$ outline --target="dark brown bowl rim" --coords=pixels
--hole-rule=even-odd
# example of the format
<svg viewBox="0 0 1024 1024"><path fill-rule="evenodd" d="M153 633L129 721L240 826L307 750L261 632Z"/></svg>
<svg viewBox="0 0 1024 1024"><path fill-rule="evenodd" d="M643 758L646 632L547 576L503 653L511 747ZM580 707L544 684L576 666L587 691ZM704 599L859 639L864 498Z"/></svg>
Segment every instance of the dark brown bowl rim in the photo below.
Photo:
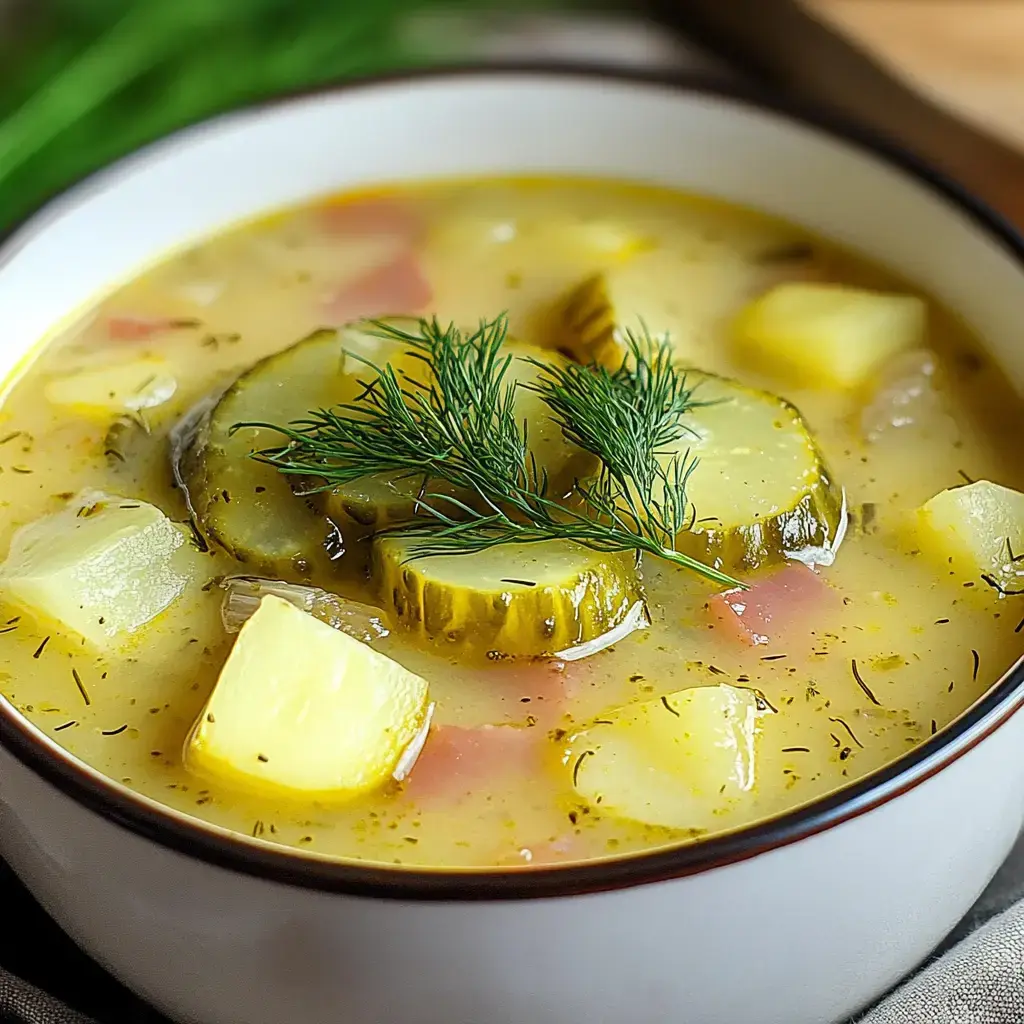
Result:
<svg viewBox="0 0 1024 1024"><path fill-rule="evenodd" d="M493 870L419 870L328 860L212 829L197 820L165 811L89 771L67 756L53 756L23 717L6 702L0 703L0 744L30 770L87 809L150 841L216 866L283 884L355 896L418 901L465 901L552 898L616 890L689 876L749 859L821 833L894 800L949 766L1006 723L1024 702L1024 658L953 724L883 769L827 797L754 826L692 844L579 865ZM767 94L765 90L723 83L704 76L558 65L502 63L416 70L350 81L291 94L231 111L225 115L269 108L311 96L462 77L569 78L592 82L595 87L610 81L710 97L780 116L817 130L889 165L958 209L1017 260L1024 274L1024 240L1009 222L964 188L919 158L871 132L793 100ZM147 145L50 200L23 221L27 225L78 187L149 151ZM155 146L221 120L221 115L156 141ZM0 267L19 246L0 248Z"/></svg>

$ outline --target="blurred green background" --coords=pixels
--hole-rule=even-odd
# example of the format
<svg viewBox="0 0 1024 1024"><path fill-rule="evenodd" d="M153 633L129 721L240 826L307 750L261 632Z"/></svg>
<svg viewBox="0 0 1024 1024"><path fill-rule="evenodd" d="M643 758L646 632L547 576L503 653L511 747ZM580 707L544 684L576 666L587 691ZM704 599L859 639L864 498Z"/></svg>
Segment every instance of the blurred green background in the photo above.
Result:
<svg viewBox="0 0 1024 1024"><path fill-rule="evenodd" d="M124 153L171 130L235 105L332 80L477 57L472 19L525 17L544 10L604 12L617 6L613 0L0 0L0 232L47 196ZM441 30L430 31L431 18Z"/></svg>

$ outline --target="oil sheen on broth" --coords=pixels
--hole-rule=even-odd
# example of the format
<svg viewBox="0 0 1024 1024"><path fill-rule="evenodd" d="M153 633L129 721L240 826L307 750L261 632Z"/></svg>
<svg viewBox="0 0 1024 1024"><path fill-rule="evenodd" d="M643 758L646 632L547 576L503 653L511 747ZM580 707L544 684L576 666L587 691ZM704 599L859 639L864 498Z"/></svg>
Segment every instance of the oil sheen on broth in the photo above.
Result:
<svg viewBox="0 0 1024 1024"><path fill-rule="evenodd" d="M911 285L780 222L697 198L608 182L515 179L447 183L341 196L234 229L170 257L103 298L42 346L4 398L0 461L3 470L0 691L60 746L129 788L185 813L262 841L330 856L412 866L537 866L692 841L794 808L884 766L950 723L990 687L1019 655L1024 565L1024 466L1014 438L1021 405L983 349L954 317ZM247 458L250 441L205 427L179 465L209 551L199 551L169 459L169 432L200 401L233 385L238 418L284 424L332 402L363 402L376 371L345 356L346 386L331 392L345 346L378 363L391 360L409 394L425 394L432 367L362 326L314 335L368 317L433 317L467 335L505 310L516 380L575 380L573 364L602 363L611 387L642 389L651 366L694 392L657 464L696 455L678 549L749 586L740 592L654 554L596 552L562 542L405 561L407 538L368 539L408 515L436 524L404 480L376 490L357 481L333 497L292 496L283 473ZM555 497L600 478L600 458L567 440L544 396L520 387L512 420L527 419L527 446L551 477ZM224 628L225 578L242 574L320 588L321 620L267 597L240 636ZM672 366L641 340L642 373L624 343L626 327L641 335L640 317L653 337L668 332ZM550 657L619 624L620 639L585 658ZM283 442L263 428L257 448ZM394 321L415 336L430 324Z"/></svg>

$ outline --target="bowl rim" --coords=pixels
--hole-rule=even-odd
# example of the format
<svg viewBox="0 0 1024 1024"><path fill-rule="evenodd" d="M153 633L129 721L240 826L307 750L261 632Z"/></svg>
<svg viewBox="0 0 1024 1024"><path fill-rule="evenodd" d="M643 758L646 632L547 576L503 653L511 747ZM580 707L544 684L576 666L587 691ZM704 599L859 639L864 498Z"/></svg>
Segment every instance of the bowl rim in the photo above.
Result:
<svg viewBox="0 0 1024 1024"><path fill-rule="evenodd" d="M220 868L290 886L354 896L416 901L497 901L562 897L620 890L689 876L757 857L821 833L891 802L941 772L1005 724L1024 704L1024 656L976 703L941 731L888 765L836 792L765 821L697 842L578 864L475 869L422 869L340 860L257 841L176 812L124 788L61 749L50 751L29 721L6 700L0 700L0 745L27 769L88 810L155 844ZM408 70L330 83L239 106L168 134L137 149L51 196L0 237L0 270L31 236L46 229L51 207L76 202L80 190L168 143L240 114L255 113L319 96L364 91L386 86L472 77L577 79L597 87L609 81L731 101L796 122L882 161L956 208L1015 259L1024 275L1024 238L1001 214L923 159L868 129L802 101L776 94L766 87L735 84L709 75L541 62L493 62Z"/></svg>

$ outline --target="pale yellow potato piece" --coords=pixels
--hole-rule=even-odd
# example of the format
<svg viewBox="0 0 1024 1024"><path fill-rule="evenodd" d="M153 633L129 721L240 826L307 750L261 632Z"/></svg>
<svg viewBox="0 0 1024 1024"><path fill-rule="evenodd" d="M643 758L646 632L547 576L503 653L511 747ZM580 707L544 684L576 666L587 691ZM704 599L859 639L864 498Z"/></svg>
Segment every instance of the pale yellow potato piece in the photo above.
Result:
<svg viewBox="0 0 1024 1024"><path fill-rule="evenodd" d="M887 294L828 284L790 282L775 287L749 305L735 322L735 338L742 353L768 369L781 372L810 385L851 388L863 384L885 360L904 350L922 345L926 324L926 305L915 296Z"/></svg>
<svg viewBox="0 0 1024 1024"><path fill-rule="evenodd" d="M215 687L192 732L185 752L188 766L207 775L224 776L252 787L284 789L303 794L352 795L378 788L392 776L404 752L418 736L427 714L428 683L387 657L276 596L267 596L242 628Z"/></svg>
<svg viewBox="0 0 1024 1024"><path fill-rule="evenodd" d="M53 378L45 386L46 399L52 404L90 418L105 421L114 416L151 409L163 404L175 394L177 383L168 363L161 358L146 357L131 361L84 369L72 374Z"/></svg>
<svg viewBox="0 0 1024 1024"><path fill-rule="evenodd" d="M754 691L723 685L684 689L657 699L624 706L603 714L588 728L574 736L566 760L577 794L604 814L612 814L663 827L704 830L719 826L753 788L756 776L756 744L759 732L760 703Z"/></svg>
<svg viewBox="0 0 1024 1024"><path fill-rule="evenodd" d="M14 534L6 561L0 567L0 593L32 614L56 622L81 635L102 649L122 647L140 628L160 614L180 596L195 572L185 532L151 504L97 491L83 491L61 511L24 526Z"/></svg>
<svg viewBox="0 0 1024 1024"><path fill-rule="evenodd" d="M987 582L997 590L1012 591L1024 589L1024 532L1024 494L983 479L974 483L945 490L934 496L918 510L916 524L919 543L935 560L961 575L989 577Z"/></svg>

